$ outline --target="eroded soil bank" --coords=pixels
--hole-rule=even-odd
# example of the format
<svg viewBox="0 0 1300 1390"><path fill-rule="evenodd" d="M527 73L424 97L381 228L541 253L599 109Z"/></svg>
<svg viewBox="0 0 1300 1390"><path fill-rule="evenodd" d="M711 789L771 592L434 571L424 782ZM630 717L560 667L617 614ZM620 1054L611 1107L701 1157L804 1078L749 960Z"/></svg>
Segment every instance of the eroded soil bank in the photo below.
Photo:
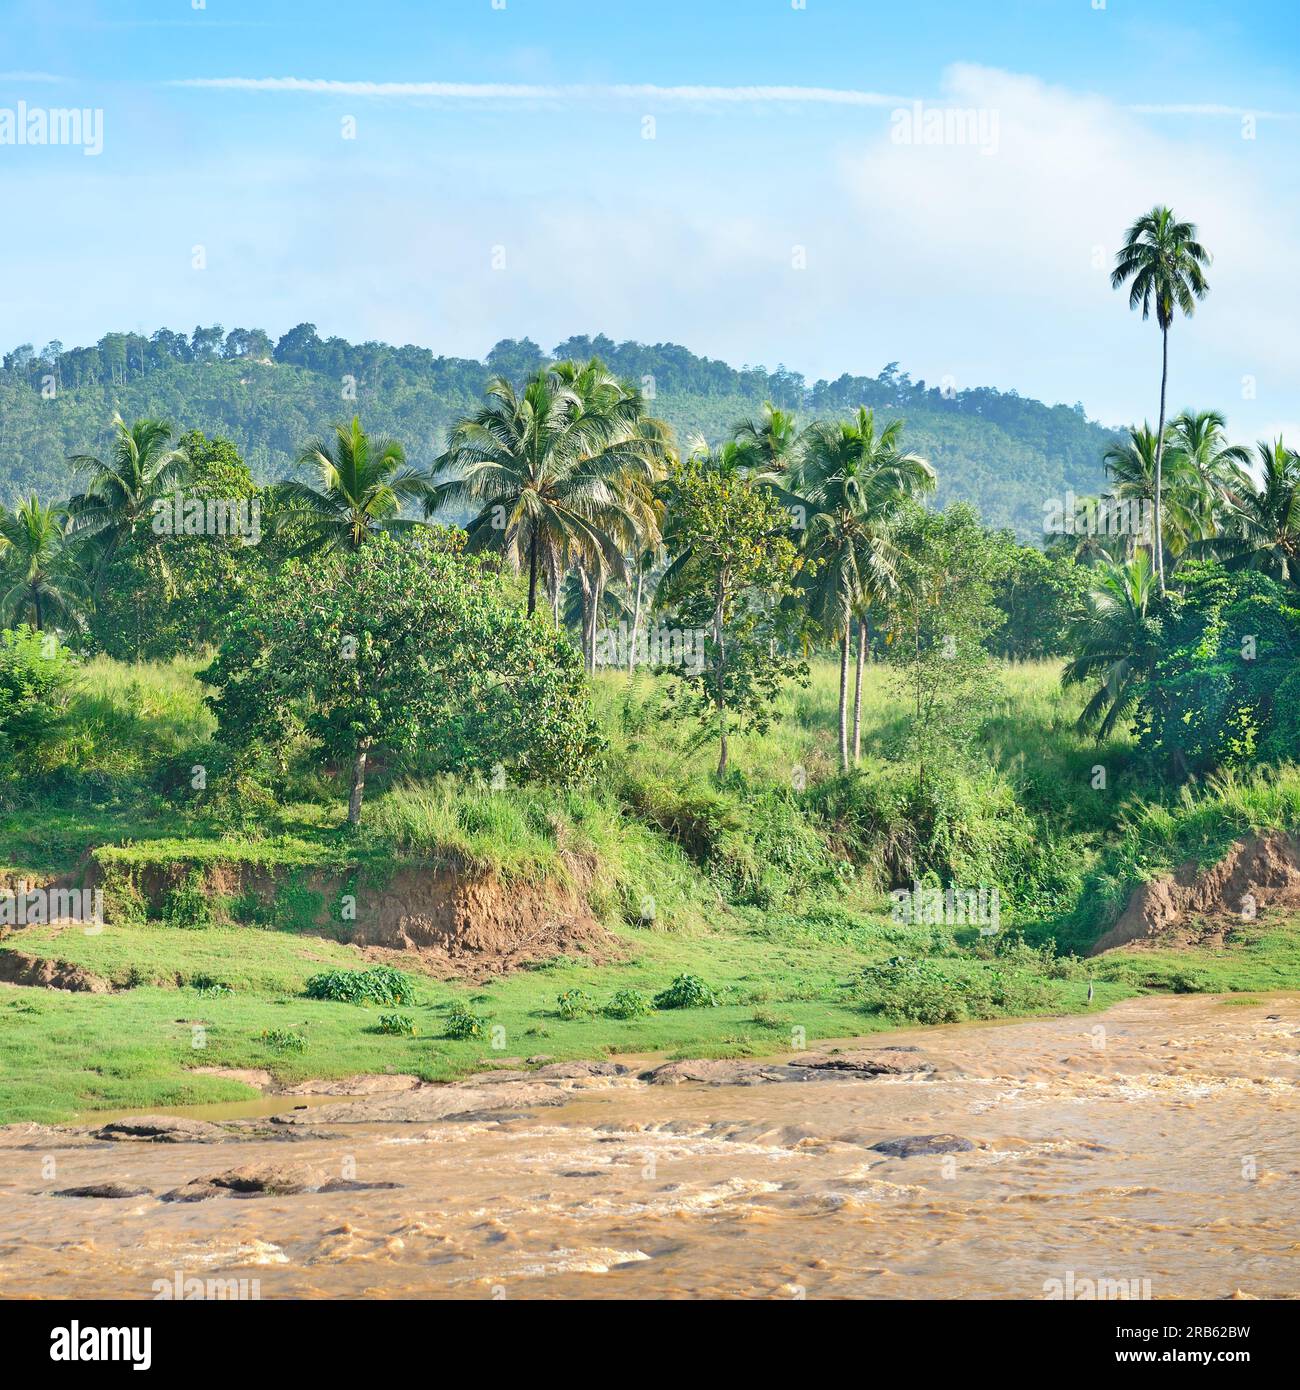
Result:
<svg viewBox="0 0 1300 1390"><path fill-rule="evenodd" d="M1300 999L1290 995L1246 1003L1205 998L1143 998L1091 1016L908 1031L753 1063L543 1063L432 1087L393 1077L352 1095L273 1117L217 1124L191 1118L0 1130L0 1295L149 1297L197 1278L265 1297L1047 1297L1069 1278L1157 1298L1294 1295L1300 1176L1295 1143Z"/></svg>
<svg viewBox="0 0 1300 1390"><path fill-rule="evenodd" d="M1218 863L1202 871L1193 862L1182 865L1175 873L1159 876L1135 890L1119 920L1091 947L1090 956L1127 945L1168 947L1223 944L1225 934L1241 924L1255 921L1265 909L1294 909L1300 906L1300 838L1281 832L1248 836L1236 842Z"/></svg>

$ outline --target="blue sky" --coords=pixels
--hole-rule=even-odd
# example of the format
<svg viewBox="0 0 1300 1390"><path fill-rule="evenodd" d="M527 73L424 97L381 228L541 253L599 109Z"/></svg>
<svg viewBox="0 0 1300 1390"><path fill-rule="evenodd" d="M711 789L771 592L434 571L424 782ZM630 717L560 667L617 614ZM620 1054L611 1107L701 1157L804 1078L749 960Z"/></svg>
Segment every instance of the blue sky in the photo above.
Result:
<svg viewBox="0 0 1300 1390"><path fill-rule="evenodd" d="M1173 404L1219 405L1241 438L1284 428L1299 439L1300 16L1294 3L1038 0L890 5L860 0L657 0L372 0L205 0L0 0L0 106L101 108L104 152L0 144L8 214L0 227L7 286L0 308L0 344L92 341L110 328L262 326L274 335L310 319L326 334L416 342L450 354L481 356L499 337L529 335L547 347L576 331L674 342L737 363L786 364L812 377L876 371L889 359L928 381L1013 388L1119 423L1154 411L1159 339L1107 286L1105 267L1128 220L1158 200L1197 222L1216 256L1210 299L1173 335ZM944 138L903 143L918 102Z"/></svg>

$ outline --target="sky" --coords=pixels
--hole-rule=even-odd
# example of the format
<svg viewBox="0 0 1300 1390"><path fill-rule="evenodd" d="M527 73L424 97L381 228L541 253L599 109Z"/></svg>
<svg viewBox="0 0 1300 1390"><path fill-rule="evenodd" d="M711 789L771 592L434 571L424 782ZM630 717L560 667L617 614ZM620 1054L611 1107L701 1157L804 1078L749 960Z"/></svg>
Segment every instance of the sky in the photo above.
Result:
<svg viewBox="0 0 1300 1390"><path fill-rule="evenodd" d="M1236 438L1300 432L1300 8L1291 0L994 0L375 0L0 0L1 346L92 343L108 330L262 327L275 337L302 320L349 339L416 343L449 355L482 357L499 338L529 336L546 348L577 332L676 343L736 365L784 365L814 378L876 373L888 361L932 384L993 387L1083 407L1109 425L1156 415L1160 334L1109 287L1108 270L1127 224L1157 202L1196 222L1214 257L1209 298L1171 333L1171 405L1222 408ZM92 110L81 146L5 143L5 111Z"/></svg>

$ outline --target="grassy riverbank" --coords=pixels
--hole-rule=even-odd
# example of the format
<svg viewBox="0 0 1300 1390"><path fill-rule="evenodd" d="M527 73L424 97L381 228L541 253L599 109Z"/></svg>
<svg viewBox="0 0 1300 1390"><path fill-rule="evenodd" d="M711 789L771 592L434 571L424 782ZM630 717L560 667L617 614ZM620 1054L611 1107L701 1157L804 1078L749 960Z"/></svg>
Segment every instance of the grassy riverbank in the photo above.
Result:
<svg viewBox="0 0 1300 1390"><path fill-rule="evenodd" d="M1144 783L1125 739L1098 748L1072 731L1077 707L1050 663L1005 667L974 758L951 770L929 799L918 798L900 750L897 697L883 669L867 673L862 770L846 777L835 770L836 671L817 665L810 687L783 696L784 719L769 734L736 739L734 775L720 788L709 775L714 753L659 716L653 680L605 674L595 681L595 701L611 751L598 786L568 793L412 780L401 766L381 769L360 837L345 833L335 784L298 782L257 834L217 818L200 797L187 798L181 773L209 756L211 727L191 665L129 669L98 660L83 673L61 737L0 818L0 869L13 877L67 872L94 849L110 867L207 866L252 861L285 878L312 868L452 864L513 885L571 881L579 865L590 905L612 936L600 959L572 954L475 985L410 972L414 997L390 1010L306 998L310 976L370 965L347 941L330 939L285 908L240 924L237 912L182 920L177 912L113 913L104 932L35 925L10 933L0 947L70 962L114 984L105 995L0 984L0 1120L58 1121L86 1108L140 1108L243 1099L248 1088L195 1067L261 1067L283 1081L390 1070L443 1080L504 1056L594 1057L622 1051L751 1055L903 1024L1085 1010L1090 980L1096 1009L1139 990L1230 991L1293 988L1300 979L1300 929L1289 919L1242 923L1221 946L1114 953L1092 962L1077 959L1143 878L1190 858L1209 863L1246 830L1300 825L1300 778L1293 770L1166 797ZM932 882L999 887L1002 931L983 939L974 926L910 925L891 916L888 883L928 873ZM698 977L718 1001L625 1018L682 975ZM480 1022L480 1035L456 1038L453 1009ZM381 1013L409 1019L410 1035L379 1032Z"/></svg>

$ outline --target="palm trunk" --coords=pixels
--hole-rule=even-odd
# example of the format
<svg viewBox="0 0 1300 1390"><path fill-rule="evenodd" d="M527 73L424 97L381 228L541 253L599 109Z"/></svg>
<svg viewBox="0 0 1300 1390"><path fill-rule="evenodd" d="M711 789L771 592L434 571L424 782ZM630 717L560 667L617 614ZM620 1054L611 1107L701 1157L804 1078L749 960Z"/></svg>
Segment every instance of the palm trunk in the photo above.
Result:
<svg viewBox="0 0 1300 1390"><path fill-rule="evenodd" d="M638 560L634 609L631 637L627 657L627 672L630 677L633 673L635 664L638 638L642 609L644 575L641 563Z"/></svg>
<svg viewBox="0 0 1300 1390"><path fill-rule="evenodd" d="M531 617L535 614L538 574L538 543L536 530L534 529L529 548L529 585L527 615Z"/></svg>
<svg viewBox="0 0 1300 1390"><path fill-rule="evenodd" d="M559 569L558 561L553 551L548 551L548 556L546 562L546 579L554 624L558 629L560 618L560 598L562 579Z"/></svg>
<svg viewBox="0 0 1300 1390"><path fill-rule="evenodd" d="M43 631L43 615L40 594L38 590L33 589L32 593L35 623L35 627L37 631Z"/></svg>
<svg viewBox="0 0 1300 1390"><path fill-rule="evenodd" d="M1168 326L1162 329L1162 372L1154 484L1155 490L1155 534L1153 540L1153 549L1155 558L1159 593L1163 597L1165 593L1165 575L1162 512L1162 470L1168 365Z"/></svg>
<svg viewBox="0 0 1300 1390"><path fill-rule="evenodd" d="M842 770L847 770L849 763L848 742L848 673L851 620L846 619L840 645L839 730L840 764Z"/></svg>
<svg viewBox="0 0 1300 1390"><path fill-rule="evenodd" d="M725 776L728 762L728 741L727 718L724 689L724 675L725 657L723 624L725 595L725 579L719 576L714 618L715 664L715 705L719 724L720 740L720 756L716 775L720 782Z"/></svg>
<svg viewBox="0 0 1300 1390"><path fill-rule="evenodd" d="M584 569L579 571L582 590L582 641L584 665L589 674L594 672L595 623L596 619L596 583Z"/></svg>
<svg viewBox="0 0 1300 1390"><path fill-rule="evenodd" d="M591 659L593 674L596 668L596 655L598 628L600 622L603 602L604 580L598 577L594 584L593 612L591 630Z"/></svg>
<svg viewBox="0 0 1300 1390"><path fill-rule="evenodd" d="M347 820L352 827L359 825L364 792L366 771L370 739L363 739L358 742L355 754Z"/></svg>
<svg viewBox="0 0 1300 1390"><path fill-rule="evenodd" d="M864 615L858 622L858 641L853 711L852 757L854 768L860 763L862 691L864 670L868 640L867 621Z"/></svg>

